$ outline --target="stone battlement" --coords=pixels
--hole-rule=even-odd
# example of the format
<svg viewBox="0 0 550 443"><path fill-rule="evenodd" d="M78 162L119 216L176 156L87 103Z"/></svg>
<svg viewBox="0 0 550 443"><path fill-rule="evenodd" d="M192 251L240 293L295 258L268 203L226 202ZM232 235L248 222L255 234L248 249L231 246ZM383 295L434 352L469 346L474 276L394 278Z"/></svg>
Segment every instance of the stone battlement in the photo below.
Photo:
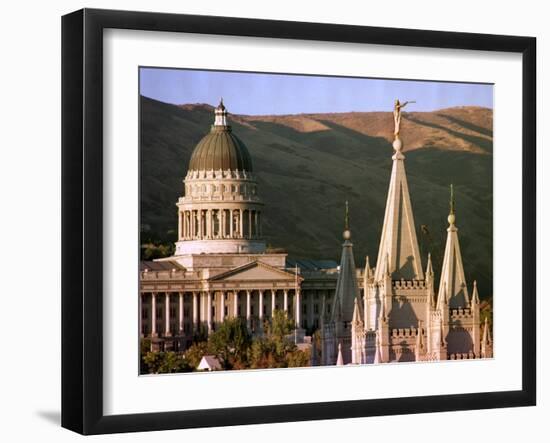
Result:
<svg viewBox="0 0 550 443"><path fill-rule="evenodd" d="M396 280L392 281L392 288L401 290L414 289L426 289L427 285L425 281L423 280L406 280L402 279L400 280Z"/></svg>
<svg viewBox="0 0 550 443"><path fill-rule="evenodd" d="M394 338L407 338L416 337L419 333L420 329L412 327L414 328L396 328L391 330L391 337Z"/></svg>
<svg viewBox="0 0 550 443"><path fill-rule="evenodd" d="M467 353L454 353L448 354L448 359L453 360L463 360L474 359L476 358L473 352L471 351Z"/></svg>
<svg viewBox="0 0 550 443"><path fill-rule="evenodd" d="M469 308L457 308L459 309L454 309L450 310L450 315L452 319L469 318L473 316L472 310Z"/></svg>

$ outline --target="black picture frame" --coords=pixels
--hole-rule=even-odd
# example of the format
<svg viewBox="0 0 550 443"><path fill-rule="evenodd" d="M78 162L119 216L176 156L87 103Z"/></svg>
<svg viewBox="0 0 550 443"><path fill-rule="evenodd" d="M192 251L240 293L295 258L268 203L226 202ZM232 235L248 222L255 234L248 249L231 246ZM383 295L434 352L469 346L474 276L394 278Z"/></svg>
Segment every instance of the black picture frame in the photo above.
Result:
<svg viewBox="0 0 550 443"><path fill-rule="evenodd" d="M536 405L536 81L536 38L417 30L207 16L83 9L64 16L62 20L62 426L82 434L95 434L326 419L525 406ZM522 235L522 389L514 391L395 398L180 411L105 416L103 412L102 273L103 123L103 31L108 28L307 40L508 52L521 54L523 71L522 124L522 209L523 230Z"/></svg>

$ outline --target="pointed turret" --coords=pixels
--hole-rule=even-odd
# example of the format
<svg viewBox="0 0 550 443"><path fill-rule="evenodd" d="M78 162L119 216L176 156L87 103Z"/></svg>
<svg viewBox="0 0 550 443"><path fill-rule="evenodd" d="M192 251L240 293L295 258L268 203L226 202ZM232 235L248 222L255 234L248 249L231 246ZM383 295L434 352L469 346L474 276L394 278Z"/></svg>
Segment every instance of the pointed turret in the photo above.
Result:
<svg viewBox="0 0 550 443"><path fill-rule="evenodd" d="M478 306L480 302L478 292L477 286L477 282L478 281L474 280L473 285L473 290L471 302L472 309L476 306Z"/></svg>
<svg viewBox="0 0 550 443"><path fill-rule="evenodd" d="M455 213L455 206L453 186L451 185L450 211L448 218L449 226L447 230L447 238L439 288L439 295L445 290L447 295L448 302L450 309L469 307L469 302L468 289L466 283L458 237L458 230L455 225L456 218Z"/></svg>
<svg viewBox="0 0 550 443"><path fill-rule="evenodd" d="M403 144L402 139L396 139L393 144L395 152L392 157L393 163L387 199L383 227L375 273L375 277L377 281L382 279L384 271L382 265L385 255L388 255L389 263L388 271L394 280L402 278L406 280L416 279L420 280L424 279L417 238L404 164L405 157L402 152Z"/></svg>
<svg viewBox="0 0 550 443"><path fill-rule="evenodd" d="M431 253L428 253L428 257L426 269L426 281L429 277L433 277L434 271L433 273L433 269L431 257Z"/></svg>
<svg viewBox="0 0 550 443"><path fill-rule="evenodd" d="M372 276L372 270L370 266L370 262L368 254L366 257L366 262L364 271L364 275L365 281L368 281Z"/></svg>
<svg viewBox="0 0 550 443"><path fill-rule="evenodd" d="M353 246L351 242L351 232L349 226L349 216L348 203L346 203L345 229L343 234L344 242L343 246L339 272L334 299L332 304L331 321L338 321L349 322L352 320L354 305L354 301L359 295L359 291L357 282L356 269L353 254Z"/></svg>
<svg viewBox="0 0 550 443"><path fill-rule="evenodd" d="M344 364L342 353L342 349L341 344L340 342L338 345L338 355L336 365L339 366L343 366Z"/></svg>

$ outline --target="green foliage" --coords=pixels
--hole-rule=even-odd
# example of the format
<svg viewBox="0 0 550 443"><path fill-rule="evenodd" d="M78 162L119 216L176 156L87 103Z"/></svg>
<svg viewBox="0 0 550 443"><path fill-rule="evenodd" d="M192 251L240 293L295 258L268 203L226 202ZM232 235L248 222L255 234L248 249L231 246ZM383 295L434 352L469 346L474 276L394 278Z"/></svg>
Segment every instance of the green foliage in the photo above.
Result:
<svg viewBox="0 0 550 443"><path fill-rule="evenodd" d="M174 243L162 243L158 244L152 243L146 243L141 245L141 260L153 260L159 258L167 257L173 255L175 248Z"/></svg>
<svg viewBox="0 0 550 443"><path fill-rule="evenodd" d="M192 344L185 352L185 358L192 370L196 370L197 366L199 365L200 361L204 355L210 354L207 341L200 341Z"/></svg>
<svg viewBox="0 0 550 443"><path fill-rule="evenodd" d="M311 357L309 352L299 350L295 350L286 354L285 358L287 367L303 367L310 366L311 361Z"/></svg>
<svg viewBox="0 0 550 443"><path fill-rule="evenodd" d="M211 334L208 339L208 348L212 354L216 356L224 369L231 369L235 366L239 367L246 363L247 352L252 342L251 336L249 332L245 320L238 318L228 319L221 324L216 331Z"/></svg>
<svg viewBox="0 0 550 443"><path fill-rule="evenodd" d="M143 357L143 361L147 367L149 373L159 374L162 373L167 373L188 372L192 370L192 368L188 363L182 354L170 351L166 352L153 352L149 351Z"/></svg>
<svg viewBox="0 0 550 443"><path fill-rule="evenodd" d="M273 368L296 367L309 366L310 362L310 358L309 353L298 350L296 345L289 338L294 330L294 324L283 311L277 310L273 312L273 318L264 322L265 337L254 339L249 351L249 360L250 368Z"/></svg>

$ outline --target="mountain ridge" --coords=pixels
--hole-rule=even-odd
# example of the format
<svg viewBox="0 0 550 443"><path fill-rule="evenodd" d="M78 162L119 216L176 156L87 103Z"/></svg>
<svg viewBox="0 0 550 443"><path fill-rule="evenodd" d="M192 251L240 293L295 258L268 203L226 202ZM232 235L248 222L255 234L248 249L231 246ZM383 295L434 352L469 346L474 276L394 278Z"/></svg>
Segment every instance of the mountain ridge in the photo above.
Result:
<svg viewBox="0 0 550 443"><path fill-rule="evenodd" d="M338 261L341 250L341 233L343 228L344 200L350 200L351 227L357 264L364 263L364 257L369 254L372 266L376 259L391 168L393 121L391 112L352 112L346 113L276 115L262 116L228 115L234 132L249 148L258 180L259 192L265 203L264 231L268 243L275 247L284 247L292 258L331 259ZM477 279L480 290L487 295L492 293L492 111L486 108L462 107L426 112L404 112L401 131L405 146L407 173L423 264L431 251L437 269L437 256L442 254L446 233L450 182L455 185L457 222L468 282ZM167 242L175 240L177 220L175 203L183 191L183 181L191 153L202 137L207 134L213 121L212 106L205 104L171 105L141 96L140 105L141 168L141 237Z"/></svg>

